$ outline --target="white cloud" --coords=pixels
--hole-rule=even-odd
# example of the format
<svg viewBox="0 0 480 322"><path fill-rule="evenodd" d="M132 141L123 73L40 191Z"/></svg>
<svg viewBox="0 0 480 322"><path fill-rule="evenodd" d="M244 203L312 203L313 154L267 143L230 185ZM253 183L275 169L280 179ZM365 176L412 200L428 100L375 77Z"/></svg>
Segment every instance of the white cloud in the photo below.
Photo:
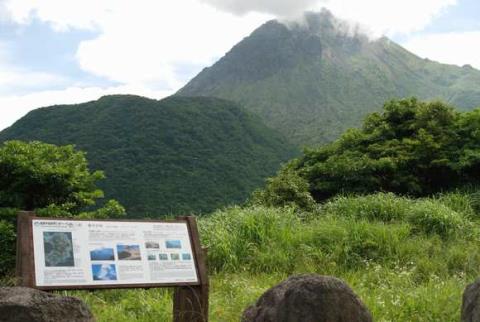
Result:
<svg viewBox="0 0 480 322"><path fill-rule="evenodd" d="M322 3L335 14L344 19L357 22L366 27L376 36L386 35L391 37L395 35L412 33L423 29L436 17L443 13L447 8L456 4L458 0L407 0L397 1L375 0L326 0Z"/></svg>
<svg viewBox="0 0 480 322"><path fill-rule="evenodd" d="M405 48L424 58L427 58L444 63L462 66L462 65L469 64L478 69L480 69L480 45L480 31L472 31L470 32L460 32L433 34L421 35L413 37L402 44Z"/></svg>
<svg viewBox="0 0 480 322"><path fill-rule="evenodd" d="M134 6L126 4L122 7L117 6L115 11L110 14L107 19L99 22L103 31L102 35L93 40L84 42L80 45L77 55L80 66L85 70L94 74L125 83L132 83L149 85L156 83L165 83L167 87L177 89L182 86L183 82L176 73L176 68L185 64L199 66L194 72L212 63L214 59L220 57L242 38L246 36L268 18L266 15L252 14L242 18L218 11L211 7L192 0L169 2L168 6L159 1L143 1L142 5Z"/></svg>
<svg viewBox="0 0 480 322"><path fill-rule="evenodd" d="M318 6L319 0L242 0L199 0L212 5L223 10L236 14L243 15L252 12L260 12L272 14L283 17L295 16L312 7Z"/></svg>
<svg viewBox="0 0 480 322"><path fill-rule="evenodd" d="M398 34L406 34L421 30L448 7L456 4L458 0L404 0L400 1L376 0L298 0L294 1L286 0L200 0L206 3L209 3L223 10L237 14L244 14L250 12L261 12L270 13L283 18L295 18L302 12L306 10L318 11L323 7L332 11L334 15L347 20L358 23L370 30L373 35L378 36L384 35L392 36Z"/></svg>
<svg viewBox="0 0 480 322"><path fill-rule="evenodd" d="M34 17L50 24L58 30L66 30L70 28L94 28L100 32L98 38L80 43L77 55L78 63L87 72L126 84L135 84L149 87L180 88L184 83L184 79L177 74L178 67L187 65L196 67L191 71L191 76L221 56L240 40L245 37L263 22L274 17L270 15L254 13L241 17L221 11L197 0L161 0L140 0L133 2L129 0L88 0L76 1L54 0L8 0L7 5L11 12L12 19L18 23L29 23Z"/></svg>
<svg viewBox="0 0 480 322"><path fill-rule="evenodd" d="M68 79L59 75L48 73L31 71L19 69L15 69L10 66L3 66L0 63L0 95L3 95L14 92L22 92L42 89L54 87L63 86L69 83Z"/></svg>
<svg viewBox="0 0 480 322"><path fill-rule="evenodd" d="M135 93L138 95L159 99L174 94L170 91L154 91L146 89L142 87L128 86L117 86L108 88L90 87L86 88L72 87L61 90L40 91L24 95L4 96L0 96L0 130L1 130L11 125L17 120L35 108L60 104L73 104L80 103L97 99L104 95L117 94L130 94Z"/></svg>

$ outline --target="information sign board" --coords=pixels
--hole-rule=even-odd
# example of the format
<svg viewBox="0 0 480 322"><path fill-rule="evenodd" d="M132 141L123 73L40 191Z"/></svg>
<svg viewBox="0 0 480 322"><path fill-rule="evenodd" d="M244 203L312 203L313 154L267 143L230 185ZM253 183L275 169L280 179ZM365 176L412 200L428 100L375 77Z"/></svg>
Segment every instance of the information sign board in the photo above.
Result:
<svg viewBox="0 0 480 322"><path fill-rule="evenodd" d="M17 220L17 246L16 269L17 285L45 290L121 288L174 287L173 298L173 321L178 322L208 322L208 302L209 284L206 263L206 249L201 248L195 216L179 217L175 220L163 221L146 220L142 221L124 220L86 220L66 218L50 218L36 217L33 212L19 212Z"/></svg>
<svg viewBox="0 0 480 322"><path fill-rule="evenodd" d="M198 283L198 278L188 230L187 222L130 222L108 221L82 221L47 219L38 218L31 221L33 236L33 243L36 287L55 286L116 285Z"/></svg>

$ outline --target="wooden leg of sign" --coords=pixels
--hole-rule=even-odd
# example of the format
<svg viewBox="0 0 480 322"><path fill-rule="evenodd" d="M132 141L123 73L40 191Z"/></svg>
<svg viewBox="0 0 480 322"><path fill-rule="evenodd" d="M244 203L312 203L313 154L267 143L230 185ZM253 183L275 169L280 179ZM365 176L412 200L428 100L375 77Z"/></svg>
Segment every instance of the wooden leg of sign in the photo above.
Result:
<svg viewBox="0 0 480 322"><path fill-rule="evenodd" d="M31 242L32 238L32 230L30 218L34 216L34 212L24 212L22 211L17 214L17 238L16 261L16 282L17 286L34 287L34 274L33 255L33 251Z"/></svg>
<svg viewBox="0 0 480 322"><path fill-rule="evenodd" d="M204 285L197 286L177 287L174 292L174 322L208 322L208 286Z"/></svg>
<svg viewBox="0 0 480 322"><path fill-rule="evenodd" d="M206 260L207 262L207 250L202 248L200 244L200 240L196 221L194 216L178 217L182 220L186 220L191 238L192 245L192 249L195 255L198 266L198 277L201 285L193 286L184 286L175 288L174 295L173 304L174 322L208 322L208 307L209 283Z"/></svg>

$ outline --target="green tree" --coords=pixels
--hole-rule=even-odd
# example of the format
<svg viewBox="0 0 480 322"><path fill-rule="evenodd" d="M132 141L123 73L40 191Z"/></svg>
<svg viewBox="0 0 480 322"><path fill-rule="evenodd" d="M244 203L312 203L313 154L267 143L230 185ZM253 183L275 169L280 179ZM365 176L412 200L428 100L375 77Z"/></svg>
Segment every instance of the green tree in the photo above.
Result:
<svg viewBox="0 0 480 322"><path fill-rule="evenodd" d="M275 177L266 179L266 186L264 189L254 191L251 198L251 203L263 205L271 207L276 207L293 206L308 211L313 210L315 206L315 202L309 192L309 183L295 172L287 168L283 168Z"/></svg>
<svg viewBox="0 0 480 322"><path fill-rule="evenodd" d="M83 152L75 151L73 145L57 146L36 141L28 143L20 141L6 141L0 149L0 206L29 210L55 205L60 206L75 212L86 206L94 205L97 198L103 197L103 192L96 187L96 182L104 177L103 173L99 171L89 172L87 161Z"/></svg>
<svg viewBox="0 0 480 322"><path fill-rule="evenodd" d="M382 113L369 114L361 128L347 130L338 140L316 149L306 149L302 157L286 166L306 180L309 185L309 191L316 201L321 201L340 193L369 193L377 191L383 191L416 196L422 196L468 184L477 184L480 179L480 110L461 114L443 102L421 102L414 98L394 100L385 103Z"/></svg>
<svg viewBox="0 0 480 322"><path fill-rule="evenodd" d="M125 216L125 210L116 200L110 200L102 207L92 211L97 199L103 197L103 192L96 186L96 182L105 177L101 171L90 172L84 152L76 151L73 146L57 146L40 142L7 141L0 148L0 246L4 251L0 257L0 276L9 273L13 268L15 261L15 227L17 210L34 210L38 216L64 217L77 216L83 218L116 218Z"/></svg>

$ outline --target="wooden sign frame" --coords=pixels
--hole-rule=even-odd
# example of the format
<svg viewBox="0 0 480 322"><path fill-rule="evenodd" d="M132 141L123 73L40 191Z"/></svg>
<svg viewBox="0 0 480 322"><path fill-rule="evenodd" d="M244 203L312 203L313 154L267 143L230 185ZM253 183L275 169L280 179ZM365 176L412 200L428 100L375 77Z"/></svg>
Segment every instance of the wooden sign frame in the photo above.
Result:
<svg viewBox="0 0 480 322"><path fill-rule="evenodd" d="M58 218L37 217L34 212L19 212L17 219L17 237L16 270L17 285L27 287L35 288L46 291L55 290L78 289L76 290L89 289L150 288L157 287L175 287L173 299L173 321L178 322L208 322L208 304L209 286L208 273L206 263L206 250L201 247L197 224L195 217L189 216L177 217L176 220L114 220ZM59 286L37 286L35 275L35 261L33 243L33 231L32 222L34 219L64 221L93 221L153 223L186 223L194 262L198 282L130 284L77 285Z"/></svg>

